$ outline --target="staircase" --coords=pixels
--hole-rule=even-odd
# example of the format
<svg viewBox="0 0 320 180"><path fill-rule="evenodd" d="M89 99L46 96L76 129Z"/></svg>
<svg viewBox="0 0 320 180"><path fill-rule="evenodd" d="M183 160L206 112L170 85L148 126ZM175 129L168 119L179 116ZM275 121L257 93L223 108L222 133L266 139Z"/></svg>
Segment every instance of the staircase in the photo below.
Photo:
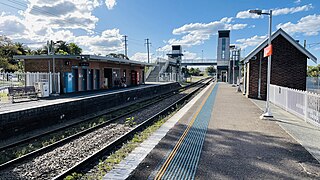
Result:
<svg viewBox="0 0 320 180"><path fill-rule="evenodd" d="M165 60L163 59L157 59L157 61L155 63L156 65L150 68L146 75L146 82L159 82L159 75L160 71L164 68L162 67L165 66Z"/></svg>

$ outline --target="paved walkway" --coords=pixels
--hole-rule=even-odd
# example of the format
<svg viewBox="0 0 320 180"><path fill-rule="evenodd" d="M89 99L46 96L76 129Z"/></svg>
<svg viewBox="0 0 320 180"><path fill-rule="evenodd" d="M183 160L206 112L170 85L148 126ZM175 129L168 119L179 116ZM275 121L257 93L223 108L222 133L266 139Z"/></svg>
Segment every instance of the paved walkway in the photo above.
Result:
<svg viewBox="0 0 320 180"><path fill-rule="evenodd" d="M306 122L302 119L290 113L285 111L281 108L272 104L271 105L271 110L274 117L274 121L281 126L281 127L307 150L320 162L320 127L318 127ZM250 100L258 107L262 110L266 109L265 108L265 101L258 100L254 99Z"/></svg>
<svg viewBox="0 0 320 180"><path fill-rule="evenodd" d="M193 178L198 179L320 179L320 164L314 157L318 157L319 149L320 130L302 121L278 108L273 108L275 119L274 121L259 120L259 116L263 113L259 106L264 107L264 102L247 99L228 84L220 83L212 110L205 111L211 114L210 120L204 142L199 162L197 165L196 172ZM191 118L201 103L205 98L201 97L198 101L193 102L194 106L190 108L180 120L166 135L159 143L146 157L139 160L140 165L130 174L129 179L152 179L157 172L167 160L182 134L187 128ZM190 149L187 153L194 152L190 145ZM127 178L119 174L118 178ZM311 155L306 149L308 149L314 156ZM206 96L208 91L202 95Z"/></svg>
<svg viewBox="0 0 320 180"><path fill-rule="evenodd" d="M259 120L259 116L263 113L251 100L238 93L227 84L221 84L219 88L215 104L212 113L209 128L196 175L196 179L311 179L320 178L320 165L300 144L287 133L274 121ZM278 117L291 119L283 114ZM315 137L313 141L318 141L320 136Z"/></svg>

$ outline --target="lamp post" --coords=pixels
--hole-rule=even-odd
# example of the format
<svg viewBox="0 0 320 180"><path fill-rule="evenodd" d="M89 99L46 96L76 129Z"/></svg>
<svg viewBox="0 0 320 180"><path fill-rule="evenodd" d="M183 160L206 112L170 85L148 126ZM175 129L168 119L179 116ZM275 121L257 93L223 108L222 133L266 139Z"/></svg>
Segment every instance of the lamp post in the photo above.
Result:
<svg viewBox="0 0 320 180"><path fill-rule="evenodd" d="M268 61L267 78L267 93L266 108L265 113L261 115L261 118L271 118L273 117L270 109L270 87L271 69L271 55L268 56ZM272 21L272 10L269 11L269 13L263 12L261 11L263 10L250 10L249 13L253 13L259 15L269 15L269 29L268 46L272 45L271 44L271 39Z"/></svg>

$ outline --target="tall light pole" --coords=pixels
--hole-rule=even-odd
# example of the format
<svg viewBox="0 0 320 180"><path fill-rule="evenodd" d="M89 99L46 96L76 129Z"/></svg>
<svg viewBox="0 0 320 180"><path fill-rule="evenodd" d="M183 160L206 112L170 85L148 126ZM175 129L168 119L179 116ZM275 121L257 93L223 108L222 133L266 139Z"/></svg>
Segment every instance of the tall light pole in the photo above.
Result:
<svg viewBox="0 0 320 180"><path fill-rule="evenodd" d="M261 118L272 118L273 116L270 109L270 87L271 69L271 56L273 55L269 55L268 57L268 61L267 78L267 94L266 105L266 109L264 114L262 114ZM270 48L271 44L271 40L272 22L272 10L269 10L269 13L263 12L261 11L263 10L250 10L249 13L253 13L259 15L269 15L269 30L268 45Z"/></svg>

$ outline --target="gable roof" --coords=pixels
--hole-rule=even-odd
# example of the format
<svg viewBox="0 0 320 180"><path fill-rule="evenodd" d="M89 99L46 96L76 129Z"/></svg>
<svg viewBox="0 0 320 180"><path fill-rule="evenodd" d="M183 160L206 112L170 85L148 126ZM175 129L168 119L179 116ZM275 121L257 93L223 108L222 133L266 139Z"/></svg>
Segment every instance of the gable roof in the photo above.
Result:
<svg viewBox="0 0 320 180"><path fill-rule="evenodd" d="M302 46L282 29L281 28L279 29L271 35L271 41L280 35L281 35L287 40L302 53L304 54L310 59L314 62L317 63L317 58L313 55L307 50ZM268 45L268 38L267 38L248 54L242 61L244 61L244 63L246 63L254 56L259 52L266 46Z"/></svg>

